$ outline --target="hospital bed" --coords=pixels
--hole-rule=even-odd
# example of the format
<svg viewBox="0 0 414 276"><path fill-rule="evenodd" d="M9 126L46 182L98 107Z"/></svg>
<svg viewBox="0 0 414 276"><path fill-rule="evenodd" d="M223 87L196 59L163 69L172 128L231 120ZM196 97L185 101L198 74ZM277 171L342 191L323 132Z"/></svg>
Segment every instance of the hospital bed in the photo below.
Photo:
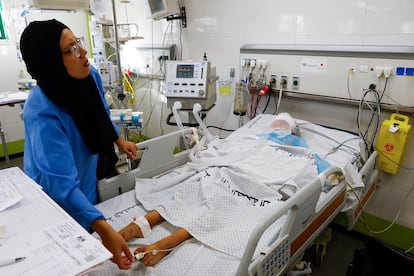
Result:
<svg viewBox="0 0 414 276"><path fill-rule="evenodd" d="M98 271L98 275L174 275L279 275L290 270L292 266L302 259L304 252L340 212L345 212L349 220L347 227L351 229L360 212L362 207L373 193L372 189L375 185L376 173L376 152L362 160L360 153L360 141L350 133L327 128L301 120L297 120L300 127L300 136L304 138L312 151L327 160L332 166L314 177L298 180L304 184L286 199L278 200L275 208L255 226L249 236L241 254L237 257L192 238L176 248L159 263L153 267L146 267L141 264L134 264L130 271L121 271L113 264L109 262L105 263L105 270ZM136 198L136 190L140 190L146 184L135 179L155 179L160 182L193 161L195 146L191 149L183 147L183 143L192 135L192 130L185 129L137 144L144 152L137 168L117 176L100 181L99 192L102 202L97 206L104 214L112 225L118 230L130 223L132 217L141 216L148 211ZM258 134L270 131L269 126L276 116L263 114L257 117L227 137L224 141L239 141L245 137L257 137ZM161 225L154 227L149 237L132 241L130 245L132 251L140 245L152 243L172 233L177 228L169 222L163 222ZM361 166L353 171L350 163L361 162ZM243 162L255 154L247 154L238 158ZM246 214L236 214L238 220L246 220ZM252 165L252 171L261 170ZM181 152L175 153L177 148L183 148ZM208 146L216 142L212 141ZM257 158L252 160L259 162ZM274 171L276 177L278 172Z"/></svg>

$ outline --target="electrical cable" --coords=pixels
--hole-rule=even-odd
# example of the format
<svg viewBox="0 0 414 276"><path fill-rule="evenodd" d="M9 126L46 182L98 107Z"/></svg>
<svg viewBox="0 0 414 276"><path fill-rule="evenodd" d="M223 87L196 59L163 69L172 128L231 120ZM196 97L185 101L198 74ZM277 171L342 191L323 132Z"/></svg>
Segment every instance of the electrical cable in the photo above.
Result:
<svg viewBox="0 0 414 276"><path fill-rule="evenodd" d="M149 112L148 118L145 124L142 128L145 129L148 125L152 117L152 115L158 102L159 101L155 100L154 104L151 104L152 100L152 93L150 93L150 101L149 105L151 106L150 113ZM159 83L158 91L157 92L156 96L158 97L160 95L161 91L161 83ZM151 88L152 86L152 80L151 82Z"/></svg>
<svg viewBox="0 0 414 276"><path fill-rule="evenodd" d="M414 190L414 184L411 188L404 198L404 199L401 203L397 212L392 221L388 226L383 229L379 230L375 230L375 231L370 228L365 217L365 209L360 198L358 194L352 186L348 183L347 184L351 189L356 197L361 209L361 219L364 224L364 226L369 233L374 235L379 234L381 234L389 230L396 222L400 214L403 207L406 203L409 196Z"/></svg>
<svg viewBox="0 0 414 276"><path fill-rule="evenodd" d="M164 50L167 47L168 43L167 33L168 34L169 34L168 31L171 25L172 25L172 21L170 21L165 31L163 36L162 47ZM165 78L166 74L166 69L164 65L164 69L163 67L161 70L162 75L161 73L161 75ZM175 57L170 57L168 58L171 58L173 61ZM163 64L165 65L166 65L167 64ZM169 56L169 54L167 55ZM165 70L162 70L163 69Z"/></svg>
<svg viewBox="0 0 414 276"><path fill-rule="evenodd" d="M396 222L400 215L401 211L403 207L406 203L410 194L412 193L414 189L414 184L413 186L405 196L403 201L402 201L398 210L392 221L388 226L381 230L372 230L368 224L367 220L365 217L365 210L362 202L357 191L348 183L347 184L350 188L354 194L356 198L361 209L361 219L364 224L364 226L370 234L374 235L383 233L389 230ZM312 129L301 126L301 128L306 129L324 136L324 137L328 138L333 141L337 141L326 135ZM347 142L351 140L357 138L352 138L342 142L338 147L342 146ZM376 148L371 143L369 147L373 147L379 154L383 154ZM407 253L413 249L414 245L409 249L407 250L404 252ZM409 168L401 166L402 167L406 169L413 170L414 170L414 168ZM392 160L390 159L392 162L397 163ZM369 141L366 142L370 143ZM376 184L371 184L374 185Z"/></svg>
<svg viewBox="0 0 414 276"><path fill-rule="evenodd" d="M257 115L257 109L259 108L259 104L260 104L262 98L267 94L268 94L269 90L270 90L268 86L264 86L262 90L260 90L257 96L256 102L256 106L254 112L254 117L258 116ZM265 107L261 112L262 114L265 113L266 110L268 106L270 99L270 95L268 95L267 101Z"/></svg>
<svg viewBox="0 0 414 276"><path fill-rule="evenodd" d="M307 127L302 124L299 124L300 128L303 129L307 130L314 133L326 138L338 144L338 146L334 148L336 150L329 153L331 154L342 147L343 147L347 148L351 150L351 154L355 152L355 149L344 144L348 142L357 139L362 139L359 137L354 137L346 140L342 142L340 142L333 138L323 133L313 129Z"/></svg>
<svg viewBox="0 0 414 276"><path fill-rule="evenodd" d="M265 113L269 105L271 96L271 93L267 93L268 95L267 101L265 106L263 110L263 113ZM270 88L269 87L269 92L271 92Z"/></svg>
<svg viewBox="0 0 414 276"><path fill-rule="evenodd" d="M381 104L382 100L382 99L385 93L387 86L388 82L388 78L386 78L383 90L380 97L379 101Z"/></svg>
<svg viewBox="0 0 414 276"><path fill-rule="evenodd" d="M388 156L381 151L381 150L376 147L377 146L372 145L373 147L378 153L379 154L390 161L391 162L403 169L410 171L414 171L414 167L410 167L404 166L398 162L397 162L393 160Z"/></svg>
<svg viewBox="0 0 414 276"><path fill-rule="evenodd" d="M161 132L161 136L165 135L164 134L164 131L162 127L163 117L164 112L162 111L164 111L164 107L165 105L164 101L162 101L161 106L160 118L159 125Z"/></svg>
<svg viewBox="0 0 414 276"><path fill-rule="evenodd" d="M141 106L142 105L144 100L146 97L147 93L149 93L151 91L152 87L152 81L147 81L145 86L143 88L146 88L146 86L150 86L146 89L145 89L144 96L143 94L140 101L137 105L137 109L139 110Z"/></svg>
<svg viewBox="0 0 414 276"><path fill-rule="evenodd" d="M281 99L282 101L283 90L281 87L279 91L278 101L276 107L276 113L274 114L278 113L280 107Z"/></svg>
<svg viewBox="0 0 414 276"><path fill-rule="evenodd" d="M342 147L347 147L351 149L352 151L351 153L355 152L354 151L354 149L350 147L345 145L345 143L346 143L352 140L360 139L360 137L354 137L349 139L348 139L344 141L337 146L332 149L323 157L324 159L329 155L335 153L336 151ZM334 142L338 142L338 143L340 142L336 141Z"/></svg>
<svg viewBox="0 0 414 276"><path fill-rule="evenodd" d="M218 129L222 131L230 132L234 132L236 130L234 129L227 129L220 127L212 125L208 125L207 128L213 128Z"/></svg>
<svg viewBox="0 0 414 276"><path fill-rule="evenodd" d="M107 62L108 62L110 58L111 58L117 54L115 50L115 53L110 54L105 60Z"/></svg>
<svg viewBox="0 0 414 276"><path fill-rule="evenodd" d="M255 118L257 115L257 109L259 105L260 101L262 97L263 96L258 93L256 97L256 105L254 109L254 114L253 118Z"/></svg>
<svg viewBox="0 0 414 276"><path fill-rule="evenodd" d="M357 114L357 122L358 132L361 138L363 139L368 155L373 151L373 148L369 146L372 145L375 139L379 126L380 109L379 94L375 89L370 88L365 91L359 103ZM368 124L364 133L362 132L361 127L362 129L361 122L361 116L364 103L370 109L372 114ZM371 140L371 143L368 139L368 135L374 118L376 118L376 123ZM371 101L371 103L375 103L374 108L372 108L370 103L365 99L372 94L376 100L376 102Z"/></svg>
<svg viewBox="0 0 414 276"><path fill-rule="evenodd" d="M180 48L180 59L182 59L183 55L183 50L182 35L182 30L183 32L182 28L183 30L181 23L180 25L180 32L179 36Z"/></svg>
<svg viewBox="0 0 414 276"><path fill-rule="evenodd" d="M253 119L254 118L253 113L254 98L256 91L256 85L255 87L254 85L253 90L251 94L250 112L250 119ZM247 87L247 84L246 85Z"/></svg>
<svg viewBox="0 0 414 276"><path fill-rule="evenodd" d="M136 100L136 97L134 89L131 84L128 77L127 73L124 72L122 75L123 77L123 81L127 87L128 88L124 90L132 95L131 96L132 100L130 100L130 104L132 105L135 104Z"/></svg>
<svg viewBox="0 0 414 276"><path fill-rule="evenodd" d="M350 99L352 99L350 88L350 76L353 72L353 69L352 68L348 70L347 79L347 90L349 98Z"/></svg>
<svg viewBox="0 0 414 276"><path fill-rule="evenodd" d="M413 185L405 196L398 209L393 219L390 224L386 227L380 230L372 230L368 224L365 214L366 212L360 197L356 190L348 183L347 183L357 199L359 205L361 209L361 221L363 222L364 226L369 233L373 235L381 234L384 233L390 229L394 225L395 225L398 219L405 204L406 204L409 197L414 190L414 185ZM391 161L398 165L407 170L414 170L414 168L410 168L402 166L398 163L392 160L387 156L383 155ZM407 253L414 249L414 244L413 246L403 252ZM375 148L379 154L384 154L381 152L376 148ZM375 186L375 183L370 184Z"/></svg>

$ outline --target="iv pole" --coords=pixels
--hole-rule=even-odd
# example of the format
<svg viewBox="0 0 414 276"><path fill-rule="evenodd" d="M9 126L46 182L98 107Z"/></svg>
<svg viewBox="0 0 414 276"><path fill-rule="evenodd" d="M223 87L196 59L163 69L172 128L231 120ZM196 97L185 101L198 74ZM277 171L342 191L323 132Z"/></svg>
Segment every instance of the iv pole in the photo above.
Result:
<svg viewBox="0 0 414 276"><path fill-rule="evenodd" d="M115 40L116 53L118 72L119 76L121 93L123 93L123 77L120 58L120 46L118 33L117 22L116 9L115 4L115 0L112 0L113 21ZM123 130L124 136L124 140L128 142L128 128L124 126ZM131 161L128 155L126 159L128 167L129 172L132 168Z"/></svg>
<svg viewBox="0 0 414 276"><path fill-rule="evenodd" d="M113 20L114 30L115 40L115 44L116 50L115 48L116 54L117 62L119 78L120 81L121 93L123 93L123 76L120 61L120 53L119 49L120 46L118 33L117 22L116 9L115 4L115 0L112 0Z"/></svg>

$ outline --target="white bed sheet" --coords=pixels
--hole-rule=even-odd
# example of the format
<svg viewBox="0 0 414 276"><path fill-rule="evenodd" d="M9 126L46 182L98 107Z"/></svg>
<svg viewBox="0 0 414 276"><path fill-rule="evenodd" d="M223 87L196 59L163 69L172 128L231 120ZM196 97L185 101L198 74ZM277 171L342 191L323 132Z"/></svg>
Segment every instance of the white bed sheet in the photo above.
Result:
<svg viewBox="0 0 414 276"><path fill-rule="evenodd" d="M281 145L253 136L249 135L230 140L216 141L208 144L208 149L201 153L201 158L187 164L183 167L157 179L136 179L136 192L137 198L147 210L157 210L161 216L174 225L184 228L194 237L203 243L224 253L241 258L250 236L253 231L264 219L277 210L282 203L282 190L285 195L299 190L317 176L316 161L308 149ZM280 224L274 229L266 231L265 239L272 240L280 228Z"/></svg>
<svg viewBox="0 0 414 276"><path fill-rule="evenodd" d="M365 185L358 171L362 165L360 160L366 161L363 154L364 150L361 147L362 141L358 136L348 132L325 127L300 119L295 119L299 126L300 130L300 136L304 138L309 147L313 153L317 154L332 165L342 169L348 182L347 189L346 200L342 212L347 211L354 207L358 200L364 193L366 189ZM271 125L275 118L275 115L265 114L261 114L251 121L231 134L230 138L234 136L255 135L272 131ZM321 198L325 197L325 193L321 193ZM333 150L341 145L337 150Z"/></svg>
<svg viewBox="0 0 414 276"><path fill-rule="evenodd" d="M130 270L120 270L116 265L109 261L106 261L101 269L88 274L92 276L108 276L153 275L166 276L175 275L200 276L204 275L213 276L233 276L237 274L237 270L240 264L240 258L233 257L205 245L195 239L191 239L177 248L154 267L147 267L139 262L134 263ZM96 206L99 210L101 210L108 221L116 230L122 229L125 225L129 224L134 216L144 215L147 211L136 199L134 190L133 190L101 203ZM128 243L132 252L138 247L145 244L150 244L174 232L177 228L168 222L164 222L153 229L150 236L146 238L132 240ZM316 217L324 211L324 209L339 197L343 190L338 187L334 187L320 199L316 208L317 212ZM320 215L326 219L326 213ZM329 223L325 221L321 223Z"/></svg>
<svg viewBox="0 0 414 276"><path fill-rule="evenodd" d="M134 263L131 270L120 270L116 265L109 261L105 262L102 269L89 273L89 275L112 275L161 275L165 276L170 275L203 275L232 276L236 275L237 269L240 262L239 258L232 257L211 248L194 239L190 239L177 248L154 267L147 267L139 262ZM137 201L133 190L96 205L96 207L101 210L106 217L109 223L118 231L131 222L132 217L146 214L145 209ZM153 229L150 236L146 238L132 240L129 245L132 252L141 245L153 243L174 232L177 228L166 221Z"/></svg>
<svg viewBox="0 0 414 276"><path fill-rule="evenodd" d="M121 271L113 264L109 262L105 263L106 269L99 272L97 275L200 275L204 275L208 270L208 275L235 275L240 261L240 259L221 252L205 245L194 239L192 239L175 250L154 267L146 267L139 263L135 264L132 270L128 271ZM132 191L102 203L97 206L104 214L112 225L118 230L127 225L134 216L144 215L146 211L141 204L138 204ZM165 222L155 227L149 237L145 239L137 239L131 245L131 251L140 245L152 243L170 234L177 229L168 222ZM240 132L249 132L249 134L256 134L270 131L269 127L275 116L269 116L266 121L262 119L263 127L243 128L237 132L232 134L229 140L236 140ZM337 192L334 188L329 196ZM318 206L318 209L323 209L323 202L322 206ZM264 168L265 171L270 169ZM260 121L256 120L256 124Z"/></svg>
<svg viewBox="0 0 414 276"><path fill-rule="evenodd" d="M300 136L304 138L312 151L314 153L318 154L332 165L341 168L353 161L360 156L361 152L360 144L361 140L358 136L347 132L328 128L300 119L295 119L300 128ZM275 115L265 114L261 114L254 119L232 133L228 138L233 139L232 137L253 134L267 133L272 131L271 125L275 118ZM345 144L334 152L330 153L331 150L337 147L341 143Z"/></svg>

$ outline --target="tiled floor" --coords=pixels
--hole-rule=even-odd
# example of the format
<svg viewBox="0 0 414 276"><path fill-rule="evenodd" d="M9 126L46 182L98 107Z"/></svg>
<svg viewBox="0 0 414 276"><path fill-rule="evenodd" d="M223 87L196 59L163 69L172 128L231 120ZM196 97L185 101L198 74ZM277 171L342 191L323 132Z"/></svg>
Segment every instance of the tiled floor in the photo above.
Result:
<svg viewBox="0 0 414 276"><path fill-rule="evenodd" d="M318 267L312 266L313 273L310 275L323 276L346 276L347 274L348 267L352 261L355 248L356 249L360 249L365 247L363 241L355 233L344 230L339 227L333 225L330 227L332 230L332 236L331 240L327 245L325 258L323 260L322 264Z"/></svg>
<svg viewBox="0 0 414 276"><path fill-rule="evenodd" d="M0 169L9 168L7 167L12 167L16 166L22 169L23 171L23 157L21 156L12 156L11 155L10 160L8 163L6 162L4 157L3 156L0 160Z"/></svg>

